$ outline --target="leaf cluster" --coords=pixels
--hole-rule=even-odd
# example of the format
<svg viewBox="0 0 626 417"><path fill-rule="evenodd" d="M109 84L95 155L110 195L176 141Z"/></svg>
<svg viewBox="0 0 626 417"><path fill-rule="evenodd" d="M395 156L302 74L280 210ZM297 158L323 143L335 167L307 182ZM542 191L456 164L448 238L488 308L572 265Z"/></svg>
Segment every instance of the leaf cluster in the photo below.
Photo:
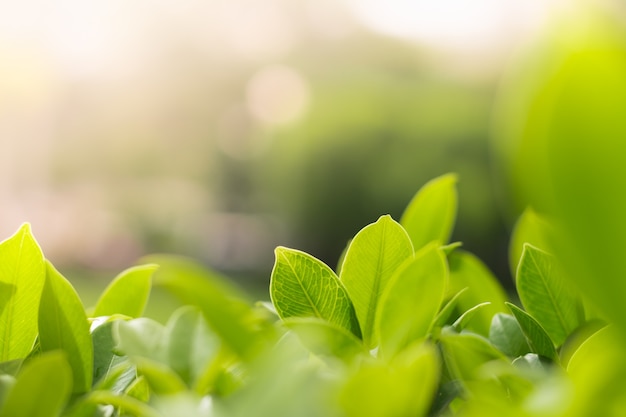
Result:
<svg viewBox="0 0 626 417"><path fill-rule="evenodd" d="M418 191L398 223L386 214L357 233L346 248L338 266L334 269L307 253L278 246L270 284L271 303L252 302L225 278L195 262L175 256L152 256L114 278L93 307L86 309L71 284L47 261L26 224L0 246L0 417L245 416L472 416L591 415L601 397L605 411L625 405L618 389L605 390L609 382L621 377L619 346L624 345L614 328L597 318L582 295L571 287L559 263L549 252L549 222L530 210L523 215L516 228L509 253L516 270L517 304L513 302L481 260L449 241L457 212L456 176L449 174L432 180ZM185 302L164 324L142 316L153 285L164 288ZM607 379L589 378L597 368L607 373Z"/></svg>

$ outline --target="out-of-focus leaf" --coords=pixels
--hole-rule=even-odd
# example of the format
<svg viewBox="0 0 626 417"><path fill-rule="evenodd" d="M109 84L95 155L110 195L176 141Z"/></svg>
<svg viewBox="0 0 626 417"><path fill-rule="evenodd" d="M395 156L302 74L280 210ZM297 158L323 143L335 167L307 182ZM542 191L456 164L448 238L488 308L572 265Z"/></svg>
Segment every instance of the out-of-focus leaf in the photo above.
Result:
<svg viewBox="0 0 626 417"><path fill-rule="evenodd" d="M492 344L506 355L512 358L518 357L530 352L531 350L528 344L520 326L514 316L502 313L498 313L493 318L489 334L489 339Z"/></svg>
<svg viewBox="0 0 626 417"><path fill-rule="evenodd" d="M466 328L471 321L474 316L482 309L487 307L492 303L488 302L484 302L477 305L469 309L462 314L451 326L458 332L460 332Z"/></svg>
<svg viewBox="0 0 626 417"><path fill-rule="evenodd" d="M118 395L107 391L97 390L92 392L86 397L85 401L92 404L103 404L112 405L120 408L130 415L137 417L165 417L143 402L127 395Z"/></svg>
<svg viewBox="0 0 626 417"><path fill-rule="evenodd" d="M419 190L407 207L401 218L400 224L407 230L416 251L430 242L436 241L443 245L447 243L451 234L456 218L457 204L457 197L456 186L457 178L455 174L446 174L428 182Z"/></svg>
<svg viewBox="0 0 626 417"><path fill-rule="evenodd" d="M390 357L394 355L412 342L426 336L433 323L442 303L448 279L448 269L446 259L438 244L434 243L419 251L414 258L406 261L396 272L382 295L376 319L376 324L380 338L380 350L385 356Z"/></svg>
<svg viewBox="0 0 626 417"><path fill-rule="evenodd" d="M475 256L463 250L456 250L448 256L450 275L448 294L455 294L464 288L468 288L459 297L457 304L459 311L465 311L481 303L490 302L490 305L478 311L468 328L486 337L489 333L492 317L499 312L505 312L504 303L507 299L506 294L498 281L487 267Z"/></svg>
<svg viewBox="0 0 626 417"><path fill-rule="evenodd" d="M73 393L84 393L91 389L93 377L93 347L87 319L84 308L77 293L69 282L54 268L50 262L46 261L46 281L43 289L39 311L39 343L43 352L58 350L66 351L68 361L72 370L73 388Z"/></svg>
<svg viewBox="0 0 626 417"><path fill-rule="evenodd" d="M100 297L95 307L93 316L109 316L115 314L120 314L132 317L139 317L142 315L149 298L152 282L152 276L159 266L152 264L133 267L128 269L119 274L109 285L104 291Z"/></svg>
<svg viewBox="0 0 626 417"><path fill-rule="evenodd" d="M294 318L284 319L284 325L295 332L306 347L314 353L322 355L336 357L348 360L352 359L355 355L368 353L368 352L361 340L345 329L331 324L327 321L315 318Z"/></svg>
<svg viewBox="0 0 626 417"><path fill-rule="evenodd" d="M8 375L0 375L0 409L1 409L9 393L15 384L15 377Z"/></svg>
<svg viewBox="0 0 626 417"><path fill-rule="evenodd" d="M165 335L167 342L167 363L190 387L194 385L199 377L205 370L209 363L217 354L219 347L219 340L210 330L201 312L197 307L186 306L180 308L174 312L166 324Z"/></svg>
<svg viewBox="0 0 626 417"><path fill-rule="evenodd" d="M186 391L187 387L180 377L170 368L165 364L149 359L142 357L133 357L132 361L136 366L138 374L144 377L151 389L153 391L158 395L169 395L178 394Z"/></svg>
<svg viewBox="0 0 626 417"><path fill-rule="evenodd" d="M116 341L115 351L130 357L141 357L155 360L161 362L166 362L165 350L167 346L167 341L165 338L165 329L163 325L151 319L145 318L139 318L128 321L119 320L114 322L113 333L114 340Z"/></svg>
<svg viewBox="0 0 626 417"><path fill-rule="evenodd" d="M528 353L515 359L512 363L515 366L522 369L527 369L535 371L547 372L551 364L551 363L541 356L535 353Z"/></svg>
<svg viewBox="0 0 626 417"><path fill-rule="evenodd" d="M340 403L347 417L404 416L424 416L430 407L437 386L439 374L439 361L435 350L429 345L419 343L406 349L389 363L378 360L363 364L347 381L340 393Z"/></svg>
<svg viewBox="0 0 626 417"><path fill-rule="evenodd" d="M528 207L519 218L513 230L510 241L509 250L509 264L511 272L511 276L515 279L516 275L516 271L522 255L524 244L528 243L544 250L549 250L550 247L548 234L550 226L546 220L530 207Z"/></svg>
<svg viewBox="0 0 626 417"><path fill-rule="evenodd" d="M626 404L626 398L624 394L624 379L626 375L626 361L624 357L624 335L619 326L611 325L596 332L580 345L569 361L567 368L568 375L575 388L576 395L569 415L576 417L584 417L592 415L619 417L625 408Z"/></svg>
<svg viewBox="0 0 626 417"><path fill-rule="evenodd" d="M558 356L553 342L550 337L539 323L530 315L518 307L510 303L506 303L518 322L523 333L530 348L533 353L536 353L554 361L558 361Z"/></svg>
<svg viewBox="0 0 626 417"><path fill-rule="evenodd" d="M569 334L583 322L582 306L580 301L573 295L565 280L560 276L555 268L554 261L551 255L529 244L524 244L523 251L517 273L516 285L520 299L525 309L539 322L555 344L559 346L563 343Z"/></svg>
<svg viewBox="0 0 626 417"><path fill-rule="evenodd" d="M154 284L163 287L178 297L185 303L199 307L211 328L230 349L242 358L248 360L254 358L274 336L270 323L254 309L243 293L228 282L228 280L192 261L177 256L156 255L144 258L143 262L158 264L159 268L155 273L153 279Z"/></svg>
<svg viewBox="0 0 626 417"><path fill-rule="evenodd" d="M43 254L37 243L31 234L30 225L25 223L13 236L0 243L0 363L16 359L22 359L28 355L38 334L37 318L40 299L46 276Z"/></svg>
<svg viewBox="0 0 626 417"><path fill-rule="evenodd" d="M451 298L447 302L443 308L441 309L436 318L434 323L434 327L442 327L447 324L451 320L452 312L456 309L458 301L463 292L467 291L467 288L464 288L459 291Z"/></svg>
<svg viewBox="0 0 626 417"><path fill-rule="evenodd" d="M449 331L443 332L440 338L442 345L444 361L448 366L452 376L465 382L479 380L483 377L480 371L481 367L486 363L492 361L506 361L506 357L485 339L481 336L473 333L457 333Z"/></svg>
<svg viewBox="0 0 626 417"><path fill-rule="evenodd" d="M353 304L360 326L362 336L365 343L370 348L376 345L378 341L374 326L375 317L381 295L388 284L392 275L403 262L414 254L410 238L404 229L389 216L385 215L380 217L377 222L371 224L362 229L354 238L349 246L342 266L340 279L346 289Z"/></svg>
<svg viewBox="0 0 626 417"><path fill-rule="evenodd" d="M66 355L60 351L46 353L27 363L20 372L0 411L0 417L57 417L69 398L72 388L72 371L66 359Z"/></svg>
<svg viewBox="0 0 626 417"><path fill-rule="evenodd" d="M359 325L355 315L354 309L347 292L333 271L325 264L307 253L278 246L275 251L276 259L271 275L270 290L271 299L280 317L284 319L291 317L317 317L344 328L360 336Z"/></svg>

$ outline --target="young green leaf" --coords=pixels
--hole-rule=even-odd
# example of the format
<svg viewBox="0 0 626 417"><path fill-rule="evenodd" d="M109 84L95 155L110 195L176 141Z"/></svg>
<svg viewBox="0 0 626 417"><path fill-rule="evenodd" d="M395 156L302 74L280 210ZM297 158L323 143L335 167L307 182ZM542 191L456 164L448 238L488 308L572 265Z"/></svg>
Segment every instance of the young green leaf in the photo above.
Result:
<svg viewBox="0 0 626 417"><path fill-rule="evenodd" d="M454 296L450 298L436 316L433 327L437 327L441 328L448 324L451 319L452 313L456 309L458 301L460 297L464 292L468 290L467 288L463 288L457 292Z"/></svg>
<svg viewBox="0 0 626 417"><path fill-rule="evenodd" d="M566 283L556 270L552 256L541 250L529 244L524 244L522 256L517 271L516 285L521 302L524 307L543 327L557 346L561 345L570 333L582 323L582 307L580 302L571 292Z"/></svg>
<svg viewBox="0 0 626 417"><path fill-rule="evenodd" d="M284 320L283 324L288 328L294 331L306 347L314 353L321 355L341 358L342 359L349 360L360 354L367 354L367 350L362 342L352 333L341 327L331 324L327 321L316 318L309 317L307 318L293 317Z"/></svg>
<svg viewBox="0 0 626 417"><path fill-rule="evenodd" d="M43 289L39 311L39 341L42 351L62 350L66 352L68 361L72 370L73 388L73 393L84 393L91 389L93 374L93 349L91 336L89 332L89 325L84 308L77 293L69 282L54 268L50 262L46 261L46 281Z"/></svg>
<svg viewBox="0 0 626 417"><path fill-rule="evenodd" d="M523 247L525 243L529 243L536 247L545 248L549 247L548 241L549 225L547 221L529 206L522 214L518 220L513 230L510 241L509 250L509 265L511 269L511 275L515 278L517 266L518 266L523 252Z"/></svg>
<svg viewBox="0 0 626 417"><path fill-rule="evenodd" d="M448 269L445 256L437 244L430 244L417 253L414 258L406 261L396 272L381 297L376 320L377 331L380 337L380 350L386 357L391 357L411 343L426 336L441 306L448 279Z"/></svg>
<svg viewBox="0 0 626 417"><path fill-rule="evenodd" d="M457 197L456 186L457 178L455 174L446 174L430 181L423 186L412 199L402 216L400 222L407 231L416 251L432 241L437 241L442 245L447 244L456 219L457 203Z"/></svg>
<svg viewBox="0 0 626 417"><path fill-rule="evenodd" d="M135 373L134 369L128 370L129 366L123 366L129 364L128 359L115 354L114 350L116 343L113 334L114 321L107 321L96 327L91 334L94 351L93 376L93 385L101 389L103 384L107 385L107 388L116 393L123 392L134 378ZM125 370L127 370L126 375L122 376ZM130 373L132 373L132 378L128 378ZM111 388L114 384L116 389ZM120 372L119 376L116 372Z"/></svg>
<svg viewBox="0 0 626 417"><path fill-rule="evenodd" d="M165 338L167 342L167 362L171 369L175 371L188 386L194 386L197 380L218 352L220 342L210 330L199 309L192 306L184 306L175 311L169 319L165 329Z"/></svg>
<svg viewBox="0 0 626 417"><path fill-rule="evenodd" d="M26 357L32 348L38 332L37 322L39 303L45 279L44 257L37 243L32 236L29 224L24 224L12 237L0 243L0 363Z"/></svg>
<svg viewBox="0 0 626 417"><path fill-rule="evenodd" d="M46 353L28 362L20 372L0 411L0 417L57 417L69 398L72 388L72 372L64 353L60 351Z"/></svg>
<svg viewBox="0 0 626 417"><path fill-rule="evenodd" d="M271 275L270 288L271 299L279 315L283 319L290 317L317 317L344 328L360 336L359 327L352 304L345 289L333 271L324 263L310 255L303 252L283 247L279 247L275 249L276 259Z"/></svg>
<svg viewBox="0 0 626 417"><path fill-rule="evenodd" d="M452 324L452 328L458 332L460 332L466 328L473 318L480 310L490 306L491 302L485 302L477 305L471 308L466 311Z"/></svg>
<svg viewBox="0 0 626 417"><path fill-rule="evenodd" d="M133 267L128 269L117 276L109 285L102 294L95 307L93 316L109 316L115 314L120 314L132 317L140 317L143 313L149 297L152 281L152 276L159 266L152 264Z"/></svg>
<svg viewBox="0 0 626 417"><path fill-rule="evenodd" d="M533 317L515 305L510 303L506 303L518 322L529 346L532 352L553 360L558 362L558 355L554 346L554 344L547 332L543 328Z"/></svg>
<svg viewBox="0 0 626 417"><path fill-rule="evenodd" d="M488 268L475 256L468 252L461 250L455 250L448 257L450 272L450 281L448 293L456 293L464 288L468 288L459 298L457 303L459 311L465 311L481 303L490 302L490 305L480 310L468 325L468 329L472 330L486 337L489 333L492 317L497 313L505 311L504 303L507 299L506 294L501 285Z"/></svg>
<svg viewBox="0 0 626 417"><path fill-rule="evenodd" d="M377 337L374 330L374 321L380 297L387 285L392 275L403 262L413 255L413 248L409 237L404 229L389 216L385 215L380 217L378 221L365 227L355 236L347 250L345 258L342 264L340 279L346 289L353 304L360 326L364 342L369 348L377 345Z"/></svg>
<svg viewBox="0 0 626 417"><path fill-rule="evenodd" d="M531 350L517 320L513 316L502 313L497 313L493 318L489 334L489 339L492 344L506 355L513 358L518 357L530 352Z"/></svg>
<svg viewBox="0 0 626 417"><path fill-rule="evenodd" d="M154 284L163 287L175 295L185 303L199 307L211 328L219 337L235 354L244 359L253 359L273 336L272 327L259 312L254 309L242 292L228 282L225 278L193 261L175 256L158 255L148 257L143 261L158 264L159 268L153 276Z"/></svg>

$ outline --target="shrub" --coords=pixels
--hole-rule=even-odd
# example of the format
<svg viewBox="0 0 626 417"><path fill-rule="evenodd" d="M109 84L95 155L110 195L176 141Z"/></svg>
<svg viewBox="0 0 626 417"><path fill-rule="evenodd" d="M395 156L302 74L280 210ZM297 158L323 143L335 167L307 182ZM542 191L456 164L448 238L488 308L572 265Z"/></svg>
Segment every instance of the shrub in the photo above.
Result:
<svg viewBox="0 0 626 417"><path fill-rule="evenodd" d="M621 382L623 334L599 318L589 306L588 300L571 287L560 263L546 250L551 232L547 220L528 210L517 224L510 249L511 259L515 266L518 304L512 303L488 269L457 242L448 242L456 215L456 176L447 174L426 184L409 204L399 223L386 214L360 231L348 245L336 270L304 252L279 246L270 282L270 302L252 302L225 278L189 260L173 256L152 256L114 278L94 307L86 311L72 286L43 255L27 224L0 245L0 417L107 416L449 416L562 416L617 415L626 408ZM164 287L186 303L164 325L142 315L152 286Z"/></svg>

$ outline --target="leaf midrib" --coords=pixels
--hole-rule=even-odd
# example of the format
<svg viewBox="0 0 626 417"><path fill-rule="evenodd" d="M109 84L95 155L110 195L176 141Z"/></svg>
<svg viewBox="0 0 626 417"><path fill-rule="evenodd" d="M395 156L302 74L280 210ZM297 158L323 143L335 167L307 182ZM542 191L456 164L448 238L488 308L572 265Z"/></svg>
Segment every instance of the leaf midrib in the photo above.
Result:
<svg viewBox="0 0 626 417"><path fill-rule="evenodd" d="M554 297L550 288L548 282L541 269L536 259L534 254L529 253L531 256L531 260L538 274L545 289L548 294L549 299L556 313L557 318L561 326L565 333L569 332L568 331L568 327L559 307L559 305ZM548 267L552 268L551 266Z"/></svg>
<svg viewBox="0 0 626 417"><path fill-rule="evenodd" d="M379 249L378 254L379 254L376 265L376 272L374 277L374 281L368 304L367 314L364 332L366 334L371 338L373 337L373 330L376 311L381 284L383 264L384 257L381 255L383 251L386 235L386 230L387 226L383 221L381 233L382 237L379 241Z"/></svg>
<svg viewBox="0 0 626 417"><path fill-rule="evenodd" d="M288 257L283 254L281 254L287 264L293 273L293 274L302 290L302 292L305 296L310 305L313 309L317 317L324 319L324 318L321 314L317 308L315 304L309 295L301 280L299 275L295 268L290 261Z"/></svg>

